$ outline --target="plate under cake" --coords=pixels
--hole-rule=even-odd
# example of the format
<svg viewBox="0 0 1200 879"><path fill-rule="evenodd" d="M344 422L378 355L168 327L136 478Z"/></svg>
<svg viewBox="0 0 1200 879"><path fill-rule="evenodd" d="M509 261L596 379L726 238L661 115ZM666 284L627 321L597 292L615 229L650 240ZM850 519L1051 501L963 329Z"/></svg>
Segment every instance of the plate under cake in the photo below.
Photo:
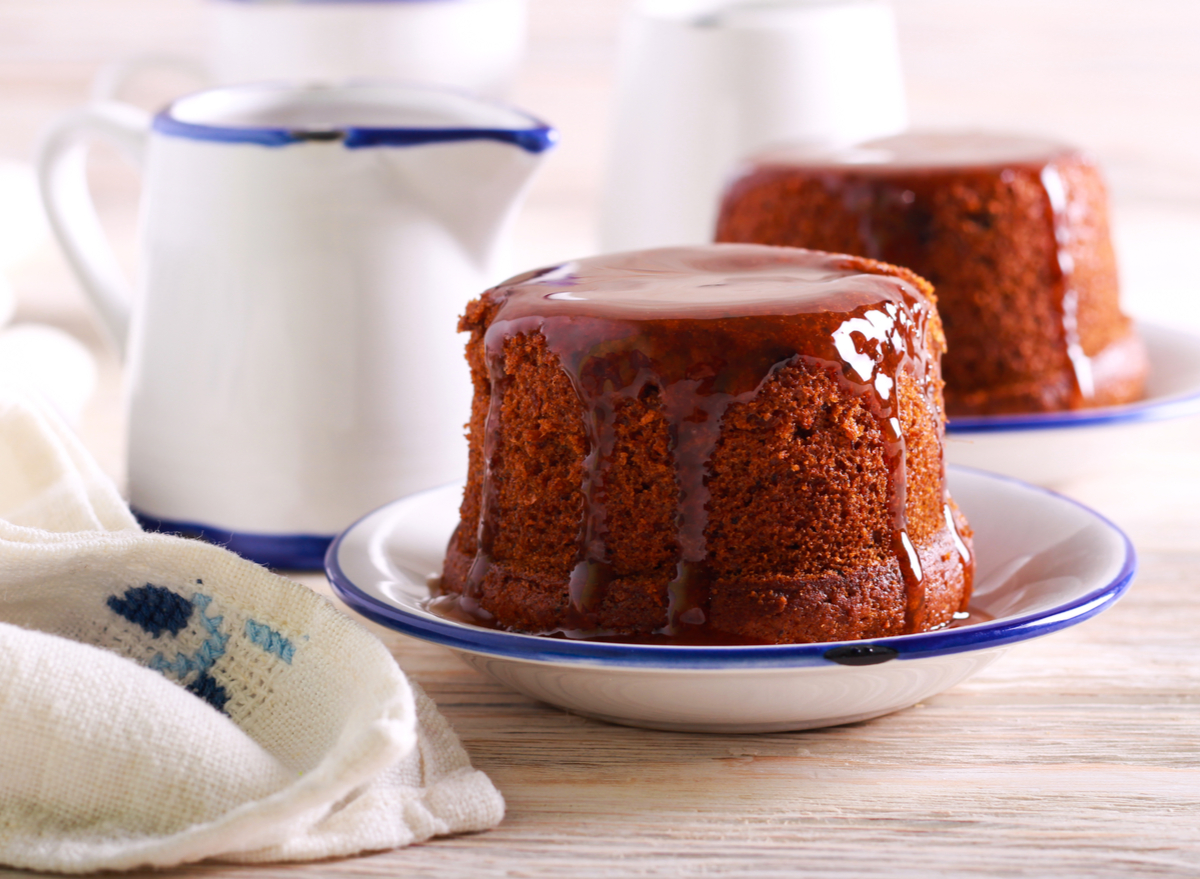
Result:
<svg viewBox="0 0 1200 879"><path fill-rule="evenodd" d="M462 485L448 485L393 502L361 519L334 541L325 564L335 592L357 613L404 634L449 648L474 669L527 696L583 715L632 726L700 732L769 732L829 726L880 716L915 704L957 684L990 664L1012 645L1078 624L1112 605L1131 584L1137 559L1127 536L1100 515L1070 499L1018 481L976 471L950 467L950 488L974 525L977 569L972 609L981 621L937 631L859 641L769 646L703 647L606 643L514 634L447 619L430 609L430 584L440 577L445 544L457 524Z"/></svg>
<svg viewBox="0 0 1200 879"><path fill-rule="evenodd" d="M1139 321L1136 329L1147 345L1149 364L1144 397L1133 403L1069 411L951 417L948 421L944 449L949 463L991 471L1052 488L1111 468L1155 445L1156 430L1172 427L1164 422L1200 416L1200 336L1192 331Z"/></svg>

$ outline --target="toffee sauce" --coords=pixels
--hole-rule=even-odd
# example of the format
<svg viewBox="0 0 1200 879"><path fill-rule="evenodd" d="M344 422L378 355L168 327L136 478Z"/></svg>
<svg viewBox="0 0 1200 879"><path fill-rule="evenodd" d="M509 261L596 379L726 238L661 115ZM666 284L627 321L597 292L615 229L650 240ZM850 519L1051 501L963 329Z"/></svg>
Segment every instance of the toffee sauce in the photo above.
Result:
<svg viewBox="0 0 1200 879"><path fill-rule="evenodd" d="M1058 166L1064 159L1079 155L1073 148L1037 138L976 132L939 134L912 132L866 142L843 150L826 153L811 153L783 148L755 157L764 166L802 164L816 173L826 191L839 196L845 208L856 220L863 256L896 264L919 265L920 261L904 258L903 253L918 251L924 243L927 206L951 172L956 182L966 182L973 176L1010 183L1018 171L1038 183L1045 195L1045 220L1054 233L1055 251L1049 267L1070 373L1076 398L1085 403L1096 398L1092 358L1084 353L1078 326L1078 292L1071 281L1074 268L1070 194ZM897 212L906 216L906 235L914 241L898 240L885 230L895 228Z"/></svg>
<svg viewBox="0 0 1200 879"><path fill-rule="evenodd" d="M504 370L504 342L517 335L541 333L581 400L589 451L583 463L583 514L569 587L570 611L557 636L646 643L703 644L746 643L710 627L706 612L712 573L705 561L709 463L720 436L722 419L730 406L751 400L778 371L799 359L826 371L848 395L862 400L880 427L890 479L891 548L904 579L906 632L916 631L922 621L925 591L920 561L908 533L906 451L899 410L898 375L904 369L927 391L941 376L927 339L932 306L922 294L901 278L870 273L855 259L801 250L750 245L717 245L704 248L671 248L568 263L491 291L503 301L483 337L492 390L483 443L484 470L477 554L454 609L446 596L434 601L443 613L486 625L492 620L476 601L493 554L492 524L499 514L490 466L496 450L501 404L510 382ZM657 392L670 430L678 490L676 574L668 587L667 622L651 636L625 636L600 630L595 615L613 575L607 544L605 485L615 439L614 414L621 400L638 398L651 385ZM950 513L947 494L945 515L966 569L971 560Z"/></svg>

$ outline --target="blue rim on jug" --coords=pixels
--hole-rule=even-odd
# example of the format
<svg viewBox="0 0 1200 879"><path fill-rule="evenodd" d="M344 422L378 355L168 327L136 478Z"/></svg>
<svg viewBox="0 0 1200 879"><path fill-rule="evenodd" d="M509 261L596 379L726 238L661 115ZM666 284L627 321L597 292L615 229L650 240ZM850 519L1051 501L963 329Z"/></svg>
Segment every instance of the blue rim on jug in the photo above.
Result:
<svg viewBox="0 0 1200 879"><path fill-rule="evenodd" d="M152 128L158 134L200 141L278 147L315 142L339 142L347 148L399 147L472 140L491 140L513 145L532 153L544 152L558 142L557 130L525 112L451 90L432 87L395 84L359 83L331 86L315 85L299 87L275 83L264 83L218 88L177 99L154 117ZM381 124L362 124L338 120L337 98L350 94L372 101L372 110L384 116L392 112L398 121ZM350 112L363 113L363 103L358 101ZM405 116L424 119L419 122L400 121ZM444 105L430 111L430 100ZM296 121L283 121L288 110ZM313 118L305 119L308 110Z"/></svg>

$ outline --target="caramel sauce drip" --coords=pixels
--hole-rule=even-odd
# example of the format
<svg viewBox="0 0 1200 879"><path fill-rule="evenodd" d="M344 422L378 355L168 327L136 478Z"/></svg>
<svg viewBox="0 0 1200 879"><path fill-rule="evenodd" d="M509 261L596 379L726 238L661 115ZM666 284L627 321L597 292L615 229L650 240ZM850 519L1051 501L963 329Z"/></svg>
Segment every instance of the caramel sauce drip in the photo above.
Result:
<svg viewBox="0 0 1200 879"><path fill-rule="evenodd" d="M906 597L905 631L915 631L923 617L924 576L907 528L906 451L899 410L898 377L904 369L927 390L940 376L926 336L932 305L902 278L870 273L861 261L808 251L752 245L720 245L702 249L666 249L567 263L494 290L502 302L484 336L492 394L484 441L483 505L477 553L459 608L486 624L475 597L491 560L497 502L490 471L500 410L508 380L504 368L505 340L521 334L540 333L580 397L589 449L583 465L583 513L569 589L571 610L561 633L571 637L607 637L597 630L596 615L613 575L608 548L604 489L615 440L614 415L621 401L657 393L670 430L678 490L676 575L669 585L666 624L648 641L660 643L721 643L706 635L706 609L712 575L705 561L709 464L720 437L722 420L729 407L752 399L776 372L799 359L828 372L848 395L863 400L880 427L891 484L889 509L893 551L903 577Z"/></svg>
<svg viewBox="0 0 1200 879"><path fill-rule="evenodd" d="M1082 345L1078 324L1078 292L1073 283L1074 261L1070 251L1074 225L1069 217L1070 203L1068 190L1054 162L1048 162L1041 170L1039 178L1046 195L1056 246L1052 269L1059 291L1059 305L1067 354L1071 364L1075 388L1081 400L1090 401L1095 398L1095 385L1091 358L1086 355Z"/></svg>

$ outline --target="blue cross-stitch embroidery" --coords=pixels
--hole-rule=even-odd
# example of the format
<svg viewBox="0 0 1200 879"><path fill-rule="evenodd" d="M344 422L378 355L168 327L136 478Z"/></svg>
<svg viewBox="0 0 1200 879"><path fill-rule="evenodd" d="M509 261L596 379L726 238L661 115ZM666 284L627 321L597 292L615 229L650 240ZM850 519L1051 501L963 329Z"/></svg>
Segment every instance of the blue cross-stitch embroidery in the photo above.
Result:
<svg viewBox="0 0 1200 879"><path fill-rule="evenodd" d="M225 654L229 635L220 631L224 616L208 616L207 611L212 597L196 592L190 600L164 587L148 584L126 590L122 597L110 596L105 603L112 611L137 625L156 639L166 632L175 637L188 626L195 610L199 610L199 620L208 636L192 656L177 652L173 660L167 660L160 651L147 663L150 668L165 674L172 674L181 681L195 671L197 677L184 688L222 711L229 698L228 693L208 672L219 658Z"/></svg>
<svg viewBox="0 0 1200 879"><path fill-rule="evenodd" d="M244 628L245 633L251 642L261 647L265 652L277 655L288 664L292 664L295 648L291 641L276 631L253 620L247 619Z"/></svg>
<svg viewBox="0 0 1200 879"><path fill-rule="evenodd" d="M196 592L192 598L192 602L200 612L200 621L210 635L200 646L194 655L190 656L177 652L174 660L167 660L160 652L149 661L149 667L165 674L169 672L181 679L193 671L207 672L220 657L224 655L229 635L221 632L219 627L223 621L223 616L208 617L206 611L211 601L211 597Z"/></svg>
<svg viewBox="0 0 1200 879"><path fill-rule="evenodd" d="M223 711L229 697L225 689L216 682L214 678L204 671L191 684L187 685L186 689L207 702L219 710Z"/></svg>
<svg viewBox="0 0 1200 879"><path fill-rule="evenodd" d="M155 655L149 663L150 667L165 674L171 672L180 680L193 671L200 672L195 679L185 688L222 712L229 698L226 690L207 672L225 652L229 635L220 631L223 616L208 616L207 610L212 601L211 597L198 592L193 594L191 603L200 611L200 621L209 636L191 657L177 652L174 662L166 660L161 653Z"/></svg>
<svg viewBox="0 0 1200 879"><path fill-rule="evenodd" d="M107 606L119 615L137 625L157 639L165 630L173 636L187 626L193 610L193 604L187 599L168 589L150 584L126 590L122 597L110 596L107 600Z"/></svg>

